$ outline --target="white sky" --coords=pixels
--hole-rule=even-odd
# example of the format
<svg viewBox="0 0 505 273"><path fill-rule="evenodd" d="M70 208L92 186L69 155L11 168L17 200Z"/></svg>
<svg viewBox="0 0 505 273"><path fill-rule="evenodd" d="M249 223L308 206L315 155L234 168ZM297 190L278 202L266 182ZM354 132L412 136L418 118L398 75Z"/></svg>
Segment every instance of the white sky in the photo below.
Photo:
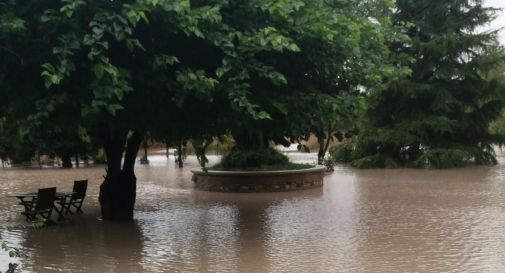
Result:
<svg viewBox="0 0 505 273"><path fill-rule="evenodd" d="M493 30L505 27L505 10L504 10L499 13L499 14L496 20L494 22L493 21L489 27L489 29L493 29ZM505 8L505 0L485 0L485 5L498 8ZM503 45L505 45L505 30L500 31L500 40Z"/></svg>

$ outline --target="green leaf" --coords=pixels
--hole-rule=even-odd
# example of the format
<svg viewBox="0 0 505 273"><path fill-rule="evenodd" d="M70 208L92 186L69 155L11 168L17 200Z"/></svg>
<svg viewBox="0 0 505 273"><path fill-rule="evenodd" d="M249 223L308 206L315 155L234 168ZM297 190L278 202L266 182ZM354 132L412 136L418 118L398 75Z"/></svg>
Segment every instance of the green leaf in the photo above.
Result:
<svg viewBox="0 0 505 273"><path fill-rule="evenodd" d="M175 64L176 63L180 63L179 59L176 57L163 54L162 55L156 56L153 62L153 69L168 68L166 67L171 66Z"/></svg>
<svg viewBox="0 0 505 273"><path fill-rule="evenodd" d="M92 32L97 36L101 36L104 32L105 30L103 28L96 26L92 28Z"/></svg>
<svg viewBox="0 0 505 273"><path fill-rule="evenodd" d="M59 16L57 11L52 9L49 9L45 11L44 12L41 16L40 20L42 23L46 23L50 21L56 20Z"/></svg>
<svg viewBox="0 0 505 273"><path fill-rule="evenodd" d="M222 78L227 72L231 70L231 67L227 66L222 66L224 67L220 67L216 69L216 75L218 78Z"/></svg>
<svg viewBox="0 0 505 273"><path fill-rule="evenodd" d="M128 38L127 40L126 38L126 42L127 48L131 51L135 50L134 49L134 48L138 48L144 51L146 51L146 50L140 42L139 40L135 39Z"/></svg>
<svg viewBox="0 0 505 273"><path fill-rule="evenodd" d="M104 72L103 65L101 64L95 64L94 67L94 72L95 76L98 80L102 78Z"/></svg>
<svg viewBox="0 0 505 273"><path fill-rule="evenodd" d="M268 112L261 111L257 114L256 118L261 120L266 119L270 120L272 119L270 115L271 114L266 113Z"/></svg>

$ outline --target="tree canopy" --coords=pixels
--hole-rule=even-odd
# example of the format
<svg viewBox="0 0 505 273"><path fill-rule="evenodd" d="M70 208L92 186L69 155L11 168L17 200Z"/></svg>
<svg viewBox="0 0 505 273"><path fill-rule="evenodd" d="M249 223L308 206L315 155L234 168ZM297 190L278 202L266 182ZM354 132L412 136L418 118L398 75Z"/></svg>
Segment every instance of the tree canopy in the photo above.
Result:
<svg viewBox="0 0 505 273"><path fill-rule="evenodd" d="M134 168L137 153L147 131L153 139L179 142L189 138L202 140L230 132L240 148L251 149L265 147L271 141L285 144L316 131L317 115L336 114L329 119L332 126L345 125L353 117L361 96L383 87L386 79L394 80L408 74L409 70L401 63L402 55L388 48L387 43L404 43L409 38L402 32L403 26L393 24L389 15L396 10L391 0L292 0L288 1L270 0L237 1L233 0L122 0L105 1L91 0L32 1L0 0L0 95L4 98L0 112L2 132L10 130L17 139L35 138L50 143L52 138L74 139L73 145L92 140L103 147L107 158L107 174L100 190L100 201L104 219L132 219L135 199L136 178ZM344 129L325 131L325 137L331 137Z"/></svg>
<svg viewBox="0 0 505 273"><path fill-rule="evenodd" d="M415 60L410 66L413 73L406 78L390 81L385 89L378 90L369 96L367 102L367 117L350 159L357 167L386 167L411 166L454 167L470 163L487 164L496 162L492 145L495 140L488 130L489 123L499 116L504 104L505 83L502 74L491 73L504 61L503 47L497 43L496 32L484 32L481 27L492 20L496 10L482 6L482 1L458 0L441 1L425 0L421 1L397 0L398 11L393 16L395 24L408 24L408 34L411 39L411 43L390 43L392 51L407 55Z"/></svg>

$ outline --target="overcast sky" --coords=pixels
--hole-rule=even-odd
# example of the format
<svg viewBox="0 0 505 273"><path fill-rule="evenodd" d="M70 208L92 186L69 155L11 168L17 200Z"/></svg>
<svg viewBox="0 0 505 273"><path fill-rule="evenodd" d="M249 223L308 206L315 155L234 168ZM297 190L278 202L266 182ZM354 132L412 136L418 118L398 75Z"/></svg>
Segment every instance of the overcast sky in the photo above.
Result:
<svg viewBox="0 0 505 273"><path fill-rule="evenodd" d="M489 27L489 28L493 29L497 29L505 27L505 12L501 11L498 17ZM488 6L500 8L505 8L505 0L485 0L485 4ZM505 30L502 30L500 34L500 40L503 45L505 45Z"/></svg>

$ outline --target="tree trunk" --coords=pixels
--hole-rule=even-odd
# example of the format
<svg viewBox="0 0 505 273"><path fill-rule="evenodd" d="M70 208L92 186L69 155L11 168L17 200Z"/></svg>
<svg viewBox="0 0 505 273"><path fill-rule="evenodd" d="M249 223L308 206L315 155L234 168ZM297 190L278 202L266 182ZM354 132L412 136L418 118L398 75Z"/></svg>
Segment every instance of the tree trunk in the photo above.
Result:
<svg viewBox="0 0 505 273"><path fill-rule="evenodd" d="M101 210L103 219L114 220L124 220L128 221L133 220L133 213L136 195L136 177L134 173L134 168L136 157L142 141L143 134L136 131L126 140L126 134L121 134L117 132L112 133L110 136L106 136L104 143L104 148L107 158L107 173L104 181L100 187L100 192L99 201L101 205ZM123 167L121 169L121 163L123 155L125 151Z"/></svg>
<svg viewBox="0 0 505 273"><path fill-rule="evenodd" d="M322 165L324 160L324 158L331 142L332 138L332 133L333 129L332 127L328 127L328 133L327 131L324 135L324 137L318 137L319 148L318 155L318 165Z"/></svg>
<svg viewBox="0 0 505 273"><path fill-rule="evenodd" d="M77 152L75 155L75 164L76 168L79 167L79 155Z"/></svg>
<svg viewBox="0 0 505 273"><path fill-rule="evenodd" d="M182 141L178 144L177 148L178 158L177 157L178 166L179 168L183 168L183 146Z"/></svg>
<svg viewBox="0 0 505 273"><path fill-rule="evenodd" d="M147 138L146 138L143 143L144 153L144 154L140 161L141 164L145 164L145 165L149 164L148 155L148 145Z"/></svg>
<svg viewBox="0 0 505 273"><path fill-rule="evenodd" d="M265 149L269 147L269 143L268 139L265 138L263 132L259 131L260 132L242 132L239 134L234 134L233 137L235 139L237 148L243 150L260 150Z"/></svg>
<svg viewBox="0 0 505 273"><path fill-rule="evenodd" d="M322 165L325 152L324 149L324 139L323 137L319 137L317 138L319 146L318 155L318 165Z"/></svg>
<svg viewBox="0 0 505 273"><path fill-rule="evenodd" d="M61 156L62 163L62 167L65 168L72 168L71 155L66 153Z"/></svg>

